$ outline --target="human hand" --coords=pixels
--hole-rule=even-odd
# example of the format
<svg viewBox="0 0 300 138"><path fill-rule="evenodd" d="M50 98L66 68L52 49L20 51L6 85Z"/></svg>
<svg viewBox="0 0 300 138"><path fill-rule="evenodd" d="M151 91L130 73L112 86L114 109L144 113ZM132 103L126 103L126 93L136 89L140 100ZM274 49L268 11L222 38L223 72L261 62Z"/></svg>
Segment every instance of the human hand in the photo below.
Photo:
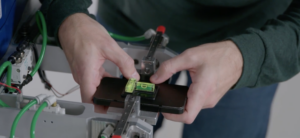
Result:
<svg viewBox="0 0 300 138"><path fill-rule="evenodd" d="M107 59L115 63L119 68L123 75L127 78L134 78L139 79L139 75L136 70L134 66L134 62L132 58L123 51L118 45L110 36L104 27L94 20L85 14L81 13L77 13L68 17L62 24L59 29L58 33L60 42L68 61L75 81L80 85L82 101L84 102L91 103L92 101L92 97L95 91L101 80L104 76L108 76L108 72L107 74L102 66L102 65L106 59Z"/></svg>
<svg viewBox="0 0 300 138"><path fill-rule="evenodd" d="M197 116L201 109L208 108L213 108L228 90L237 82L240 77L242 73L243 63L243 59L241 54L237 46L230 40L221 42L205 44L200 46L188 49L181 54L171 59L164 62L157 71L151 78L151 82L156 83L162 83L173 75L177 72L184 70L188 70L191 76L192 82L188 91L187 95L188 99L184 113L179 115L173 114L163 113L166 119L182 122L189 124L191 124Z"/></svg>

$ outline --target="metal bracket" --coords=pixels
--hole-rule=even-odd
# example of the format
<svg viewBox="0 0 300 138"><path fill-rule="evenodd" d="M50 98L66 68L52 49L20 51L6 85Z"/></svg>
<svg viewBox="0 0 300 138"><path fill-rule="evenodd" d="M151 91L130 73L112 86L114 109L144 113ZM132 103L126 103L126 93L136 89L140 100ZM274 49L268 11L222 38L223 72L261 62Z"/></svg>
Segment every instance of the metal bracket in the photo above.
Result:
<svg viewBox="0 0 300 138"><path fill-rule="evenodd" d="M154 54L155 54L157 48L162 44L163 40L163 34L162 32L158 32L153 36L152 36L149 50L147 56L144 57L142 61L141 70L143 71L140 73L144 74L148 74L146 75L153 74L156 70L156 58L154 58Z"/></svg>
<svg viewBox="0 0 300 138"><path fill-rule="evenodd" d="M116 128L114 134L115 135L119 135L121 136L123 134L124 130L126 127L127 122L129 117L133 112L136 118L137 117L138 117L140 113L140 97L138 96L134 96L130 94L129 93L126 97L124 111L120 119L120 120L116 126Z"/></svg>

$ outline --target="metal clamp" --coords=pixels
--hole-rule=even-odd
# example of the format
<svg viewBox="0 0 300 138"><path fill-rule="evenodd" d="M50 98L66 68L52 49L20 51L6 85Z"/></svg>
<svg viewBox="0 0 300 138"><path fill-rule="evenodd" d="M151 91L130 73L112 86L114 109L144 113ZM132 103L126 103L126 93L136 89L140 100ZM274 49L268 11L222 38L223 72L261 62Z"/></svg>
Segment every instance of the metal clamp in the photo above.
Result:
<svg viewBox="0 0 300 138"><path fill-rule="evenodd" d="M138 117L140 113L140 97L138 96L134 96L130 94L129 93L126 97L124 111L117 125L116 124L116 128L114 134L115 135L119 135L121 136L123 134L124 130L126 127L127 122L129 117L133 112L134 111L135 118L136 117Z"/></svg>

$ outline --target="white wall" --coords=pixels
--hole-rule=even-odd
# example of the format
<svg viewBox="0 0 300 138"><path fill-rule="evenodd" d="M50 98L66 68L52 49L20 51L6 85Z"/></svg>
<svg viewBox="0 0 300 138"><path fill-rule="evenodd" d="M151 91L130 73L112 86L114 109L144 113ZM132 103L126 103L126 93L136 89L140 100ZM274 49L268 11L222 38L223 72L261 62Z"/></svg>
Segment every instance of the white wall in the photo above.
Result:
<svg viewBox="0 0 300 138"><path fill-rule="evenodd" d="M298 75L287 81L280 84L275 97L273 104L270 122L269 130L268 134L268 138L293 138L300 137L300 107L299 109L300 101L299 99L300 95L300 74L298 74Z"/></svg>

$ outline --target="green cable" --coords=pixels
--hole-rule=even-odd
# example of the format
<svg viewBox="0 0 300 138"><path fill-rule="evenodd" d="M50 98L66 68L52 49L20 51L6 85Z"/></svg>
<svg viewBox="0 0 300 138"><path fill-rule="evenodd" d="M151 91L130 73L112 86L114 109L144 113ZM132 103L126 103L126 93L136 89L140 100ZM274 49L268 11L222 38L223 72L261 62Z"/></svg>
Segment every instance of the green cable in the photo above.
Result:
<svg viewBox="0 0 300 138"><path fill-rule="evenodd" d="M12 65L10 61L7 61L3 63L0 67L0 76L1 76L6 68L8 68L7 73L7 75L6 80L7 78L6 84L9 86L11 86L11 79L12 69Z"/></svg>
<svg viewBox="0 0 300 138"><path fill-rule="evenodd" d="M10 61L7 61L3 63L0 67L0 75L1 77L3 73L6 68L7 68L7 75L6 79L7 78L6 82L8 86L11 86L11 79L12 69L12 65ZM5 104L1 99L0 102L0 106L3 107L10 107L6 104ZM10 91L14 91L14 89L10 88L7 89Z"/></svg>
<svg viewBox="0 0 300 138"><path fill-rule="evenodd" d="M31 125L30 136L30 138L35 138L35 131L36 123L40 114L43 110L43 109L49 105L47 104L49 103L45 102L42 104L41 105L38 109L34 115Z"/></svg>
<svg viewBox="0 0 300 138"><path fill-rule="evenodd" d="M0 102L0 106L5 107L10 107L6 104L5 104L1 99Z"/></svg>
<svg viewBox="0 0 300 138"><path fill-rule="evenodd" d="M25 106L18 114L15 119L11 128L10 138L15 138L15 133L17 125L20 119L27 110L35 104L37 103L37 100L34 100L32 101Z"/></svg>
<svg viewBox="0 0 300 138"><path fill-rule="evenodd" d="M109 34L112 38L124 41L142 41L147 39L143 36L131 37L129 37L119 35L109 32Z"/></svg>
<svg viewBox="0 0 300 138"><path fill-rule="evenodd" d="M38 70L41 64L44 57L45 52L47 43L47 29L45 19L43 15L40 11L37 11L35 17L36 17L36 21L41 34L42 34L43 39L41 53L35 67L34 68L30 74L33 77ZM41 26L42 23L42 28Z"/></svg>

